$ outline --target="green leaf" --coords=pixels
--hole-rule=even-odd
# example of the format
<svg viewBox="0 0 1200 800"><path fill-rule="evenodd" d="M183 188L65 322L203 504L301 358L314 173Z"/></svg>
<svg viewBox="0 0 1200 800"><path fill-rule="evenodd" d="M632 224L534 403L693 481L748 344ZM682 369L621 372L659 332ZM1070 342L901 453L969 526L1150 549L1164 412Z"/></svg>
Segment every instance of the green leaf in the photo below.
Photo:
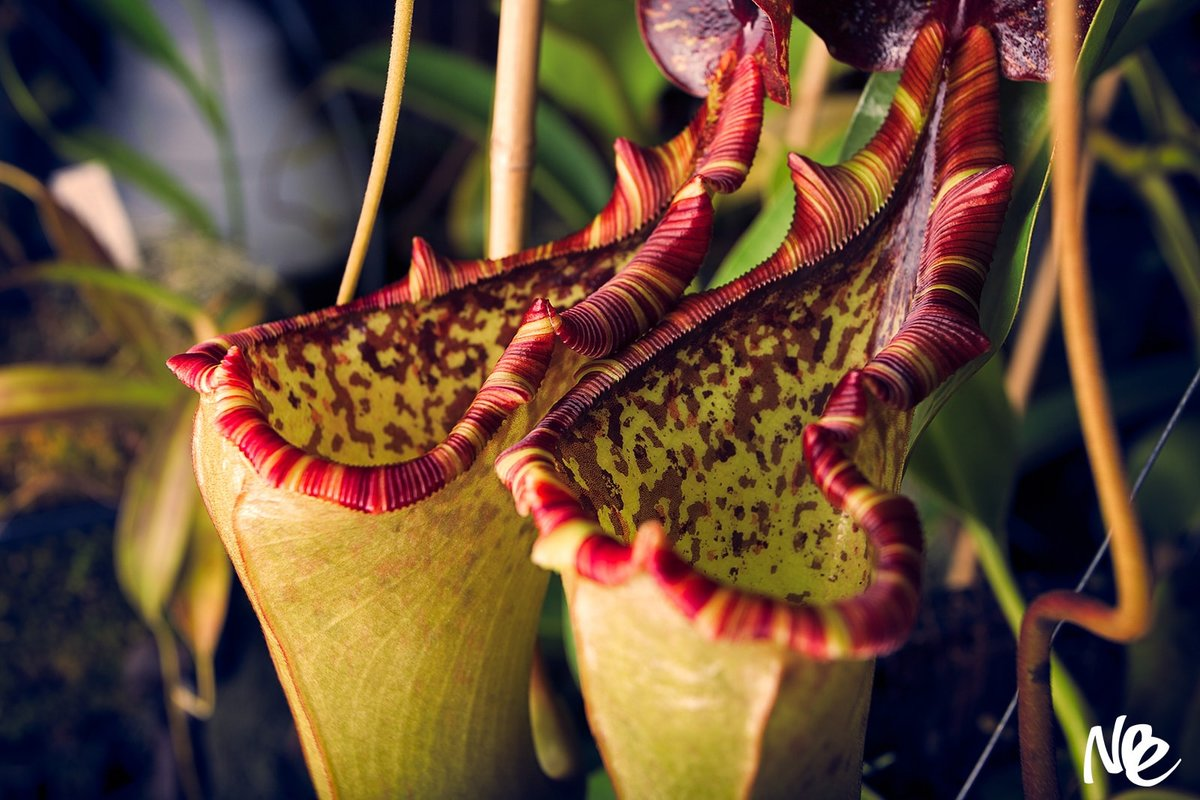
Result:
<svg viewBox="0 0 1200 800"><path fill-rule="evenodd" d="M1163 448L1154 467L1147 476L1137 498L1136 505L1148 535L1153 538L1168 538L1200 531L1200 495L1195 492L1195 478L1200 472L1200 420L1184 419L1177 424ZM1143 437L1131 448L1128 460L1131 474L1135 474L1147 460L1160 435L1156 429Z"/></svg>
<svg viewBox="0 0 1200 800"><path fill-rule="evenodd" d="M39 283L96 288L105 292L139 300L150 306L178 317L193 326L215 332L215 325L202 308L190 300L136 274L116 271L106 266L59 261L14 271L0 277L0 291L13 287Z"/></svg>
<svg viewBox="0 0 1200 800"><path fill-rule="evenodd" d="M1046 89L1044 84L1006 82L1002 86L1001 108L1006 158L1015 168L1012 201L997 245L980 305L980 323L995 352L1008 337L1020 299L1036 224L1050 178ZM1096 69L1116 33L1135 5L1135 0L1101 0L1086 36L1076 66L1077 79L1085 86L1097 73ZM912 435L917 437L948 398L988 356L984 356L945 383L919 406L913 422Z"/></svg>
<svg viewBox="0 0 1200 800"><path fill-rule="evenodd" d="M607 773L602 767L588 774L586 782L585 800L616 800L616 794L611 781Z"/></svg>
<svg viewBox="0 0 1200 800"><path fill-rule="evenodd" d="M208 209L172 175L160 165L119 140L98 131L83 131L66 134L57 131L15 68L6 41L0 37L0 82L14 108L25 122L41 134L62 157L74 161L99 160L116 175L129 181L156 198L179 217L204 234L216 238L217 226Z"/></svg>
<svg viewBox="0 0 1200 800"><path fill-rule="evenodd" d="M1001 530L1006 517L1017 465L1018 422L1004 392L1002 367L999 359L992 359L958 390L919 438L909 456L908 472L930 490L936 492L947 502L978 520L993 530Z"/></svg>
<svg viewBox="0 0 1200 800"><path fill-rule="evenodd" d="M404 89L404 107L445 124L481 144L487 141L494 89L494 77L488 69L460 55L435 47L414 42L410 49ZM605 204L611 188L611 177L593 148L577 133L561 113L543 103L539 104L535 121L536 144L534 182L536 188L540 182L571 197L577 206L593 213ZM372 93L381 93L386 71L387 47L380 45L360 49L329 70L322 79L325 87L346 87Z"/></svg>
<svg viewBox="0 0 1200 800"><path fill-rule="evenodd" d="M604 140L624 136L639 140L647 134L634 112L608 56L585 39L574 36L552 25L545 25L542 35L538 76L540 89L566 110L587 121Z"/></svg>
<svg viewBox="0 0 1200 800"><path fill-rule="evenodd" d="M544 5L545 26L584 42L605 58L620 84L631 110L638 118L638 127L619 132L627 137L638 131L652 132L658 121L658 100L669 84L651 58L643 43L636 16L629 4L596 2L592 0L552 0Z"/></svg>
<svg viewBox="0 0 1200 800"><path fill-rule="evenodd" d="M445 223L451 241L458 252L469 253L483 252L485 248L487 217L487 159L485 151L477 149L467 160L451 191Z"/></svg>
<svg viewBox="0 0 1200 800"><path fill-rule="evenodd" d="M1096 69L1097 74L1114 66L1128 55L1141 47L1160 32L1193 14L1200 4L1200 0L1138 0L1126 22L1120 28Z"/></svg>
<svg viewBox="0 0 1200 800"><path fill-rule="evenodd" d="M0 425L21 424L55 418L102 413L141 413L163 409L179 394L169 381L133 378L109 369L87 367L37 364L24 364L0 368Z"/></svg>
<svg viewBox="0 0 1200 800"><path fill-rule="evenodd" d="M181 639L191 652L196 673L197 693L193 694L184 692L177 699L193 716L206 717L211 714L215 701L216 690L214 662L216 648L225 623L233 572L231 564L207 511L197 496L188 541L187 553L179 583L170 604L171 617ZM190 487L195 494L194 480Z"/></svg>
<svg viewBox="0 0 1200 800"><path fill-rule="evenodd" d="M901 72L890 72L872 73L868 78L853 117L839 156L841 160L848 158L863 147L876 132L886 116L899 81Z"/></svg>
<svg viewBox="0 0 1200 800"><path fill-rule="evenodd" d="M88 4L110 27L121 35L146 56L174 75L190 96L206 121L218 136L228 129L225 115L216 97L199 78L186 61L169 32L148 0L88 0Z"/></svg>
<svg viewBox="0 0 1200 800"><path fill-rule="evenodd" d="M1114 415L1119 422L1127 422L1159 411L1166 412L1171 408L1185 389L1194 370L1194 363L1190 357L1165 357L1146 361L1114 373L1108 384ZM1021 449L1023 468L1029 470L1077 446L1081 437L1074 396L1068 388L1037 397L1028 410L1021 432Z"/></svg>
<svg viewBox="0 0 1200 800"><path fill-rule="evenodd" d="M1169 267L1186 303L1195 342L1200 345L1200 247L1186 211L1170 181L1162 175L1144 174L1132 186L1146 207L1152 231L1163 259Z"/></svg>
<svg viewBox="0 0 1200 800"><path fill-rule="evenodd" d="M135 460L127 477L116 524L114 547L118 582L133 606L147 623L153 625L162 620L167 602L178 580L193 523L198 496L192 471L190 450L192 421L197 407L197 399L189 393L177 390L172 408L158 419L142 451Z"/></svg>

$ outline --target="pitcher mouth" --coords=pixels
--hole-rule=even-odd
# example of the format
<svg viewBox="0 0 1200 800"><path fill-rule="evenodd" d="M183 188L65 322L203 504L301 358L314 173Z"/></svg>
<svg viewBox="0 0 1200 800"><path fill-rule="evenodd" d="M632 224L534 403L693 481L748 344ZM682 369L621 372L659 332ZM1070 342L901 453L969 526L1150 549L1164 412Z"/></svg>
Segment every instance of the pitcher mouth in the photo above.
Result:
<svg viewBox="0 0 1200 800"><path fill-rule="evenodd" d="M502 454L495 465L521 511L532 516L539 531L534 562L600 585L618 585L640 575L652 578L668 601L704 634L717 639L772 642L816 660L867 658L899 648L915 621L919 603L922 533L913 503L896 493L912 412L919 402L990 345L977 320L982 283L1007 207L1013 169L1000 163L995 98L998 71L990 35L980 27L967 32L951 52L945 85L941 25L925 27L914 45L888 118L871 142L842 166L826 167L792 159L796 204L791 230L775 254L739 280L682 301L654 330L612 358L597 362L522 441ZM857 547L835 546L826 553L852 563L847 573L797 562L814 556L801 539L831 535L831 525L856 525ZM778 577L747 576L736 551L749 544L782 551L788 564ZM891 198L913 162L934 168L928 195L913 191ZM816 590L809 567L844 583L834 592ZM937 131L926 127L941 85L946 87ZM919 254L908 245L917 213L924 229ZM781 538L791 530L798 538L791 550ZM705 547L724 551L705 563ZM904 302L883 303L900 288Z"/></svg>
<svg viewBox="0 0 1200 800"><path fill-rule="evenodd" d="M471 281L436 298L413 301L410 284L386 289L348 305L268 324L202 343L167 362L178 377L205 397L220 435L232 441L269 484L371 513L393 511L422 500L466 471L511 413L534 398L549 369L557 340L582 355L602 355L632 339L656 321L693 278L707 249L712 220L711 187L699 175L680 188L659 223L626 264L623 242L564 259L547 259ZM559 314L546 295L569 307Z"/></svg>
<svg viewBox="0 0 1200 800"><path fill-rule="evenodd" d="M260 326L203 342L167 362L176 375L215 407L215 424L270 484L370 513L395 511L429 496L466 471L513 411L533 398L549 368L556 340L586 358L606 355L645 332L678 300L699 269L711 236L713 192L734 192L748 173L761 129L763 92L761 71L754 59L723 59L705 104L679 136L655 148L642 148L622 139L615 144L617 180L610 201L588 226L567 237L499 259L451 260L437 256L423 240L416 240L407 279L348 304Z"/></svg>

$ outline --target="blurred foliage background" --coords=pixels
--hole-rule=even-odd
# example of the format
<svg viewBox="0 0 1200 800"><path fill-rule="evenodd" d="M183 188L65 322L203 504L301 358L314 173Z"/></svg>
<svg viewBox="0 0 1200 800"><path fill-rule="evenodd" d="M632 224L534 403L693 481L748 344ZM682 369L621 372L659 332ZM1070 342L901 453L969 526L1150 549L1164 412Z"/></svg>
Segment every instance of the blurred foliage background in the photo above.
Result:
<svg viewBox="0 0 1200 800"><path fill-rule="evenodd" d="M372 0L0 0L0 697L0 797L304 797L313 791L256 622L197 503L186 453L191 406L161 362L205 335L332 303L358 207L382 91L391 3ZM1057 331L1052 326L1025 411L1016 413L1004 395L1001 359L970 382L918 444L907 488L920 502L930 550L925 611L910 644L878 665L867 744L864 796L954 797L1014 690L1015 646L1002 603L1076 582L1103 539ZM1124 62L1088 140L1096 163L1087 219L1104 353L1131 471L1140 467L1196 369L1200 308L1200 18L1196 4L1144 1L1134 21L1153 37ZM362 290L403 277L412 235L423 235L440 251L468 257L483 252L487 137L497 23L495 7L477 0L418 3L398 140ZM697 102L667 85L643 50L631 1L546 0L530 242L553 239L584 224L609 196L613 137L656 144L681 127ZM1185 759L1169 786L1199 792L1200 708L1200 491L1200 407L1187 408L1139 498L1157 577L1158 626L1145 641L1123 649L1066 628L1056 650L1079 686L1079 717L1109 724L1119 713L1149 724ZM789 214L783 156L794 147L829 163L841 150L866 78L832 63L811 120L771 107L760 152L746 188L722 202L705 278L743 270L774 248ZM548 666L580 731L586 732L559 592L553 586L541 625ZM1002 735L972 796L1013 797L1019 788L1015 724ZM578 794L607 796L595 746L585 743ZM798 24L793 44L794 86L800 83L810 39ZM64 167L95 161L118 181L114 192L104 172L54 178ZM1104 563L1087 590L1112 597Z"/></svg>

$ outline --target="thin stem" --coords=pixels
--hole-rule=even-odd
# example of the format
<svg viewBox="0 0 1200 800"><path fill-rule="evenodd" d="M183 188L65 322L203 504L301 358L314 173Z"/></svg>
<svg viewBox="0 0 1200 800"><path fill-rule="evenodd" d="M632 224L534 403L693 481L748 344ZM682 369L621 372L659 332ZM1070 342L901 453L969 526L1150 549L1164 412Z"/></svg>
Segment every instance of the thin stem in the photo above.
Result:
<svg viewBox="0 0 1200 800"><path fill-rule="evenodd" d="M494 99L490 148L490 194L487 257L498 258L520 250L525 233L528 189L533 163L534 141L534 119L537 95L537 73L541 20L541 0L503 0L501 4L496 87Z"/></svg>
<svg viewBox="0 0 1200 800"><path fill-rule="evenodd" d="M1151 452L1139 471L1131 490L1130 501L1134 500L1159 457L1166 443L1200 385L1200 370L1197 370L1177 404ZM1010 719L1018 703L1018 694L1014 693L1006 710L973 768L957 795L955 800L964 800L968 795ZM1108 551L1111 535L1111 531L1098 548L1091 562L1075 586L1075 592L1082 592L1097 568L1102 558ZM1054 627L1051 639L1055 637L1062 623ZM1006 600L1001 599L1001 605L1004 612ZM1058 694L1056 685L1053 691ZM1093 786L1100 785L1098 780ZM1104 777L1102 772L1097 777Z"/></svg>
<svg viewBox="0 0 1200 800"><path fill-rule="evenodd" d="M798 151L804 149L811 143L817 117L827 83L831 59L824 42L814 34L809 34L799 74L799 81L787 120L785 139L788 149Z"/></svg>
<svg viewBox="0 0 1200 800"><path fill-rule="evenodd" d="M1058 283L1057 263L1052 250L1047 250L1041 257L1033 287L1026 300L1022 323L1015 338L1005 378L1005 391L1015 412L1022 413L1026 410L1055 315ZM1098 78L1091 92L1088 111L1089 121L1094 124L1101 122L1110 115L1121 83L1121 71L1113 69ZM1080 198L1086 198L1091 182L1096 160L1091 151L1085 154L1081 170Z"/></svg>
<svg viewBox="0 0 1200 800"><path fill-rule="evenodd" d="M395 137L400 109L411 34L414 0L396 0L390 54L380 124L363 203L337 298L338 305L349 302L354 296L380 204Z"/></svg>
<svg viewBox="0 0 1200 800"><path fill-rule="evenodd" d="M1050 10L1050 48L1056 75L1050 85L1050 108L1055 138L1052 210L1054 247L1060 263L1061 309L1069 365L1085 442L1104 519L1112 533L1113 564L1118 604L1111 608L1094 599L1063 591L1046 593L1031 603L1023 621L1018 654L1019 715L1023 784L1028 798L1058 797L1050 707L1049 654L1054 621L1071 621L1112 640L1128 641L1145 632L1150 620L1149 576L1140 529L1131 504L1112 419L1098 347L1083 230L1083 211L1080 193L1080 116L1074 75L1067 65L1074 63L1076 34L1075 4L1066 0L1053 0Z"/></svg>
<svg viewBox="0 0 1200 800"><path fill-rule="evenodd" d="M244 243L246 237L246 213L243 182L231 125L225 106L225 84L216 34L206 4L201 0L182 0L197 32L204 74L211 103L215 106L214 115L214 133L218 150L231 240Z"/></svg>

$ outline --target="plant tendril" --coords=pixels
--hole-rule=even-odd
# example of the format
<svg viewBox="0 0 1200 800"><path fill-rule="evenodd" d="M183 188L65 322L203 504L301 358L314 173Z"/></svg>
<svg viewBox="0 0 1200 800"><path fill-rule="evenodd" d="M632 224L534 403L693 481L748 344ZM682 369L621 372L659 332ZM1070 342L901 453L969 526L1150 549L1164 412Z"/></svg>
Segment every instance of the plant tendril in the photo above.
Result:
<svg viewBox="0 0 1200 800"><path fill-rule="evenodd" d="M411 34L414 0L396 0L394 22L380 125L360 215L337 297L337 304L344 304L353 298L362 269L381 199L394 142L401 102Z"/></svg>
<svg viewBox="0 0 1200 800"><path fill-rule="evenodd" d="M1130 502L1136 498L1151 469L1159 458L1161 452L1200 383L1200 368L1193 376L1146 460L1135 479L1130 494ZM956 796L954 800L965 800L992 753L1017 706L1019 693L1014 691L1011 700L980 755ZM1112 534L1110 529L1073 590L1079 594L1094 574L1109 547ZM1055 627L1051 635L1051 643L1065 622L1060 621Z"/></svg>

